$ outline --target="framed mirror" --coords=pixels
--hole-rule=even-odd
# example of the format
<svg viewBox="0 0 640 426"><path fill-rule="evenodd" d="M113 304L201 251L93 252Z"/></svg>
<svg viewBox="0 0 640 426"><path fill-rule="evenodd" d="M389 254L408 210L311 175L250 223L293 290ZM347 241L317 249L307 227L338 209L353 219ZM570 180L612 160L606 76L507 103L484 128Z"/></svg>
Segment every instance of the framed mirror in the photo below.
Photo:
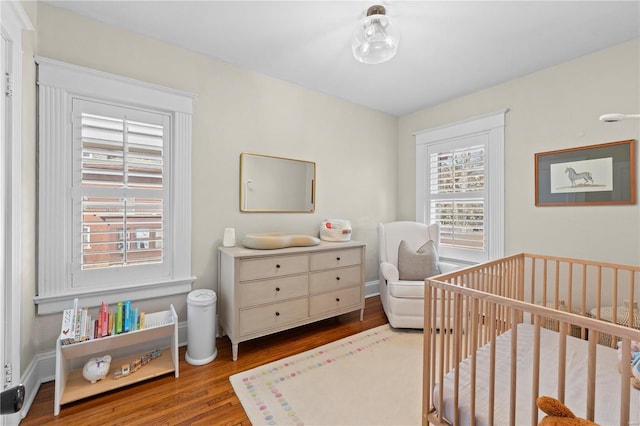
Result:
<svg viewBox="0 0 640 426"><path fill-rule="evenodd" d="M248 153L240 153L240 211L246 212L315 212L315 196L316 166L314 162L274 156Z"/></svg>

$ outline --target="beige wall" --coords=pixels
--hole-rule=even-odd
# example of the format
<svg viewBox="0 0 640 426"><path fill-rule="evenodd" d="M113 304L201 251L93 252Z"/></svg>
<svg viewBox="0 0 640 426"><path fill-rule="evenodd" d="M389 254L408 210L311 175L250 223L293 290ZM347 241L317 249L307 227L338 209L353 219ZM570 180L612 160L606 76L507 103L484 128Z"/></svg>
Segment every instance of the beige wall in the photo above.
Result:
<svg viewBox="0 0 640 426"><path fill-rule="evenodd" d="M632 264L640 263L640 210L638 206L536 207L534 203L534 153L628 139L640 139L640 120L632 120L616 123L602 123L597 119L601 114L614 112L640 113L640 44L638 39L521 78L402 117L399 121L398 196L398 219L415 219L415 147L414 132L507 108L505 134L505 254L529 252Z"/></svg>
<svg viewBox="0 0 640 426"><path fill-rule="evenodd" d="M395 200L397 152L397 118L249 71L144 37L77 16L58 8L38 3L38 55L194 93L193 135L192 272L197 277L196 288L214 288L216 281L216 247L221 245L224 227L235 227L238 241L248 232L279 231L317 235L320 224L325 218L343 218L352 220L353 238L367 243L367 280L378 279L374 229L378 221L392 220L396 214ZM315 161L317 165L317 207L315 213L267 214L239 212L239 154L245 151ZM24 336L36 336L30 344L36 352L52 351L59 330L58 315L25 320ZM174 303L181 321L186 319L186 296L135 303L144 310L165 309L168 303ZM33 316L32 291L24 291L25 316ZM26 158L35 158L34 146L25 151ZM24 360L27 364L33 351L25 351Z"/></svg>

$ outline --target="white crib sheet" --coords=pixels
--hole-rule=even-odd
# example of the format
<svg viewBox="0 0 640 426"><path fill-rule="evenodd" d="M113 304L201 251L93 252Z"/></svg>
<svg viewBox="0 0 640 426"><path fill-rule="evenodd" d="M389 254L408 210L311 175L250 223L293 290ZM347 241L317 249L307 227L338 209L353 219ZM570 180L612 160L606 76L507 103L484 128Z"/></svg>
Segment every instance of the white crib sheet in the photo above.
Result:
<svg viewBox="0 0 640 426"><path fill-rule="evenodd" d="M617 359L617 351L597 344L596 393L595 422L603 426L619 424L620 376L616 365ZM567 336L567 355L565 403L578 417L586 417L586 396L588 341ZM518 329L516 416L516 425L529 425L531 420L531 402L532 351L534 328L531 324L519 324ZM510 379L510 341L511 331L496 337L496 381L494 423L498 425L507 425L509 421ZM558 333L541 327L541 349L540 357L541 373L539 395L557 396ZM476 425L488 425L489 361L490 348L488 344L479 349L477 356ZM470 398L470 357L460 363L459 415L461 424L466 425L470 424L469 402ZM444 376L443 416L452 423L453 415L453 391L454 375L453 371ZM640 425L640 392L629 384L631 395L630 425ZM435 384L433 400L437 408L439 384ZM539 410L539 420L545 415Z"/></svg>

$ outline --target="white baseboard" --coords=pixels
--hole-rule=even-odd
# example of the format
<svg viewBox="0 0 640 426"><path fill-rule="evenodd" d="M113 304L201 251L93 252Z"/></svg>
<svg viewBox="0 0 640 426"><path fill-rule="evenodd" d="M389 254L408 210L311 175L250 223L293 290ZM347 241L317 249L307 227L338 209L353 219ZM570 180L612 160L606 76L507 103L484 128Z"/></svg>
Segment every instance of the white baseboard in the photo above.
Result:
<svg viewBox="0 0 640 426"><path fill-rule="evenodd" d="M25 399L21 413L21 418L25 418L35 398L41 384L55 379L55 351L45 353L37 354L28 365L22 378L22 383L25 387Z"/></svg>
<svg viewBox="0 0 640 426"><path fill-rule="evenodd" d="M34 401L40 386L45 383L55 380L56 356L55 351L45 353L37 354L28 365L22 378L22 383L25 387L25 399L23 407L21 411L21 418L25 418L28 413L31 406ZM178 342L179 346L186 346L188 341L187 334L187 321L178 324Z"/></svg>
<svg viewBox="0 0 640 426"><path fill-rule="evenodd" d="M370 281L365 283L365 298L367 298L373 296L379 295L379 280L374 280L376 281Z"/></svg>

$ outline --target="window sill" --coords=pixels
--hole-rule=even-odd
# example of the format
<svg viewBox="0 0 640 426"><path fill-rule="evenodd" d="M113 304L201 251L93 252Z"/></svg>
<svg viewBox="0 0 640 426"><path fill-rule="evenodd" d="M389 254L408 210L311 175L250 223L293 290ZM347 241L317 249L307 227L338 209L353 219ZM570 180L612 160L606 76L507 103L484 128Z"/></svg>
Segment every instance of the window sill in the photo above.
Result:
<svg viewBox="0 0 640 426"><path fill-rule="evenodd" d="M131 285L123 288L109 289L81 289L61 295L51 296L38 296L34 297L34 302L37 306L37 315L43 315L52 314L61 312L65 309L72 307L74 298L79 298L82 305L90 307L99 306L103 302L110 304L114 304L120 301L129 300L140 300L149 299L188 293L192 290L192 286L197 277L190 277L188 278L171 280L152 283L146 283L143 285Z"/></svg>

